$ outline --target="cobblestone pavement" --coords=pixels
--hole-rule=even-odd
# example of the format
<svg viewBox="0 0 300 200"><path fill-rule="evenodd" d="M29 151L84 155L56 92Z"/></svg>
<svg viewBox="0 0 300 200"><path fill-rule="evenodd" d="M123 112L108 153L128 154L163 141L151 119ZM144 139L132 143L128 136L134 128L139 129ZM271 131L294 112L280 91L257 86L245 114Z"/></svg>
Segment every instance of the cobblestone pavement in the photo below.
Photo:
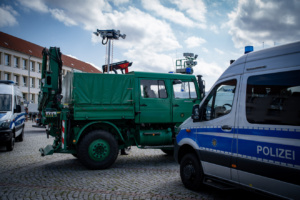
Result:
<svg viewBox="0 0 300 200"><path fill-rule="evenodd" d="M6 152L5 147L0 147L0 199L117 199L178 199L259 199L263 197L247 191L234 190L229 192L221 191L217 189L206 187L200 192L194 192L186 189L182 184L179 173L179 165L175 163L173 157L166 155L159 150L141 150L133 147L129 155L125 156L119 155L116 162L111 169L103 170L89 170L82 166L76 158L68 154L55 154L51 156L41 157L38 149L52 143L53 139L47 139L44 129L38 128L33 128L31 122L26 122L25 135L24 141L15 144L15 149L11 152Z"/></svg>

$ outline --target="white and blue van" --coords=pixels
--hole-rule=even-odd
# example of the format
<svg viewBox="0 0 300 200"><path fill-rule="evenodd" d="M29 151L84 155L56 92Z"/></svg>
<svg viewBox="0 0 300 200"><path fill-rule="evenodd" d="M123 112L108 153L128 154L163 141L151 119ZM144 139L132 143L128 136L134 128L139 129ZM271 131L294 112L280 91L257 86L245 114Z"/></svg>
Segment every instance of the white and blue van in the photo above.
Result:
<svg viewBox="0 0 300 200"><path fill-rule="evenodd" d="M191 118L187 119L179 128L175 146L175 159L180 165L181 179L186 188L197 190L204 184L210 185L225 189L237 186L248 188L288 199L300 199L300 42L289 44L247 53L232 63L220 77L199 105L194 106Z"/></svg>
<svg viewBox="0 0 300 200"><path fill-rule="evenodd" d="M24 137L25 117L24 107L22 106L23 102L22 94L18 87L14 85L14 81L7 81L1 80L0 83L0 145L5 145L8 151L12 151L14 147L15 140L19 141L23 141Z"/></svg>

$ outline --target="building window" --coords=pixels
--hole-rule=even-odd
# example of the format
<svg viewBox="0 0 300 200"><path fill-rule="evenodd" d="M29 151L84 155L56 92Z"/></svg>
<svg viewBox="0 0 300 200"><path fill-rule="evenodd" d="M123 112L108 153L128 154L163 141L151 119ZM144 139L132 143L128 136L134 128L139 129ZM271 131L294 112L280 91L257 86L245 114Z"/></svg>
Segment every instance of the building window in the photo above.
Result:
<svg viewBox="0 0 300 200"><path fill-rule="evenodd" d="M34 78L30 78L30 87L34 88Z"/></svg>
<svg viewBox="0 0 300 200"><path fill-rule="evenodd" d="M25 94L27 93L22 93L23 99L25 100L27 95Z"/></svg>
<svg viewBox="0 0 300 200"><path fill-rule="evenodd" d="M10 66L10 55L6 54L5 55L5 64L6 66Z"/></svg>
<svg viewBox="0 0 300 200"><path fill-rule="evenodd" d="M23 75L23 86L26 87L27 83L26 85L27 81L27 77L24 77Z"/></svg>
<svg viewBox="0 0 300 200"><path fill-rule="evenodd" d="M23 62L23 66L22 66L25 71L27 68L27 60L23 59L22 62Z"/></svg>
<svg viewBox="0 0 300 200"><path fill-rule="evenodd" d="M30 61L30 71L34 71L33 72L35 71L34 66L34 62L32 61Z"/></svg>
<svg viewBox="0 0 300 200"><path fill-rule="evenodd" d="M19 76L15 75L14 76L14 82L17 84L15 85L19 85Z"/></svg>
<svg viewBox="0 0 300 200"><path fill-rule="evenodd" d="M41 73L41 63L38 63L38 72Z"/></svg>
<svg viewBox="0 0 300 200"><path fill-rule="evenodd" d="M30 94L30 101L31 103L35 103L34 101L35 97L34 99L35 95L34 94Z"/></svg>
<svg viewBox="0 0 300 200"><path fill-rule="evenodd" d="M10 74L6 73L4 75L5 80L10 80Z"/></svg>
<svg viewBox="0 0 300 200"><path fill-rule="evenodd" d="M18 57L14 57L14 66L15 68L19 68L19 58Z"/></svg>
<svg viewBox="0 0 300 200"><path fill-rule="evenodd" d="M41 88L41 79L38 79L38 88Z"/></svg>

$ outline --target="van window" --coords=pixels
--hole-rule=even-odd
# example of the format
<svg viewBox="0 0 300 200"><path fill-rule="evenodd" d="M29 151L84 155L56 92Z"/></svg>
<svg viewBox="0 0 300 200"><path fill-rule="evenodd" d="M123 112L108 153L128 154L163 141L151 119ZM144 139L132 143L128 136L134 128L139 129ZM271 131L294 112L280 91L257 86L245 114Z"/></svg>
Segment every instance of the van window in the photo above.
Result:
<svg viewBox="0 0 300 200"><path fill-rule="evenodd" d="M181 99L196 99L197 97L197 95L194 82L184 82L177 84L173 84L174 98Z"/></svg>
<svg viewBox="0 0 300 200"><path fill-rule="evenodd" d="M8 94L0 94L0 111L11 111L12 109L12 95Z"/></svg>
<svg viewBox="0 0 300 200"><path fill-rule="evenodd" d="M140 80L141 96L144 98L168 98L167 91L166 92L165 82L162 80Z"/></svg>
<svg viewBox="0 0 300 200"><path fill-rule="evenodd" d="M277 73L267 74L249 77L247 81L246 112L246 116L249 123L264 124L287 125L300 125L300 69L295 71L283 72Z"/></svg>
<svg viewBox="0 0 300 200"><path fill-rule="evenodd" d="M227 114L231 111L233 103L236 86L237 81L235 80L231 80L219 84L215 86L206 99L201 108L202 112L202 120L210 120L223 116Z"/></svg>

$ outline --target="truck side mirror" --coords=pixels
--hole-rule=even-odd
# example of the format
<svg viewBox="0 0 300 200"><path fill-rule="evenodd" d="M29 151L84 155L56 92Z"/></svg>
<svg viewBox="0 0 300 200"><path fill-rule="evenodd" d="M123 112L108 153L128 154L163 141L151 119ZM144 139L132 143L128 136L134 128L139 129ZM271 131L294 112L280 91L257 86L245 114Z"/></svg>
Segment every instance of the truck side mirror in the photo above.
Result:
<svg viewBox="0 0 300 200"><path fill-rule="evenodd" d="M198 104L193 106L192 114L191 118L193 119L193 122L199 122L200 120L200 109Z"/></svg>
<svg viewBox="0 0 300 200"><path fill-rule="evenodd" d="M21 106L20 105L16 105L16 108L14 109L14 113L21 113Z"/></svg>

